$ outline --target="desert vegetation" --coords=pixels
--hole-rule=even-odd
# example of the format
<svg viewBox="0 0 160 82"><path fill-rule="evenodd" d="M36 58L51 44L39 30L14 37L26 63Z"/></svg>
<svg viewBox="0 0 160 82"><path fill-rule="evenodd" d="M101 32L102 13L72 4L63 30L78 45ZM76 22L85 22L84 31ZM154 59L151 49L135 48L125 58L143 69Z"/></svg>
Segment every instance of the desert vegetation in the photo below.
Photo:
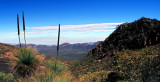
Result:
<svg viewBox="0 0 160 82"><path fill-rule="evenodd" d="M21 81L28 82L83 82L136 82L156 82L160 81L160 46L159 41L160 43L159 34L160 22L155 19L151 19L142 17L142 18L131 23L125 23L117 27L117 29L105 40L99 43L95 48L91 49L86 57L72 66L58 59L59 53L58 54L59 48L60 34L60 24L59 29L57 47L57 56L56 58L49 56L44 55L39 53L36 49L29 48L26 44L26 38L25 41L25 48L21 44L20 39L19 22L18 25L18 31L19 43L20 47L15 50L12 57L10 57L13 71L12 73L4 73L0 72L0 81L23 82ZM25 39L25 22L23 26L24 36ZM19 18L17 14L17 23ZM24 20L24 13L23 18Z"/></svg>
<svg viewBox="0 0 160 82"><path fill-rule="evenodd" d="M16 81L13 74L11 73L4 73L0 72L0 81L3 82L8 82L13 81L11 82L16 82Z"/></svg>
<svg viewBox="0 0 160 82"><path fill-rule="evenodd" d="M13 66L14 64L13 68L18 75L24 77L30 76L29 77L35 74L35 72L38 67L40 60L39 61L37 57L36 59L36 52L34 52L30 49L27 49L27 52L25 48L21 48L18 52L16 52L13 58L14 61Z"/></svg>
<svg viewBox="0 0 160 82"><path fill-rule="evenodd" d="M17 15L17 18L18 34L20 48L13 52L13 56L11 57L12 61L11 60L13 70L13 74L14 72L15 76L17 76L15 81L25 81L42 82L62 82L66 81L67 82L73 80L73 78L70 71L68 69L67 65L59 60L58 61L59 50L60 32L60 23L59 26L58 38L57 47L57 54L56 58L48 57L40 55L35 49L28 48L26 42L25 31L25 27L24 12L22 12L23 14L23 27L24 35L25 47L22 47L21 45L20 36L19 19L19 15ZM2 78L4 76L0 77L3 79L1 80L7 80L4 78ZM68 77L69 76L71 77Z"/></svg>
<svg viewBox="0 0 160 82"><path fill-rule="evenodd" d="M89 52L89 54L80 62L74 65L71 69L72 70L74 75L77 76L85 74L88 74L88 72L94 73L100 70L107 71L113 71L116 75L120 75L120 79L117 79L117 80L123 81L133 81L154 82L159 81L160 78L159 73L159 54L160 56L159 47L159 29L158 31L160 22L159 21L155 19L151 19L142 17L142 18L131 23L125 23L117 27L117 28L106 40L102 42ZM112 80L116 80L115 78Z"/></svg>

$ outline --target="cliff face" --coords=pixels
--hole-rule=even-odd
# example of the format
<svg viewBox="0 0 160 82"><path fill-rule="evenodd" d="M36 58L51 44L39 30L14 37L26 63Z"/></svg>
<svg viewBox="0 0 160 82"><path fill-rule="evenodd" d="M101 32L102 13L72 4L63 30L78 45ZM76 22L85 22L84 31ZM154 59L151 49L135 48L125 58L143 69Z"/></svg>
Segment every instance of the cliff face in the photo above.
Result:
<svg viewBox="0 0 160 82"><path fill-rule="evenodd" d="M115 53L124 49L128 49L133 50L140 49L149 46L155 45L160 43L160 21L159 21L155 19L151 19L142 17L142 18L133 22L129 23L125 23L119 26L117 26L116 30L107 38L102 42L97 45L94 49L90 50L86 58L89 57L91 57L93 59L97 59L97 60L105 58L105 57L115 55Z"/></svg>

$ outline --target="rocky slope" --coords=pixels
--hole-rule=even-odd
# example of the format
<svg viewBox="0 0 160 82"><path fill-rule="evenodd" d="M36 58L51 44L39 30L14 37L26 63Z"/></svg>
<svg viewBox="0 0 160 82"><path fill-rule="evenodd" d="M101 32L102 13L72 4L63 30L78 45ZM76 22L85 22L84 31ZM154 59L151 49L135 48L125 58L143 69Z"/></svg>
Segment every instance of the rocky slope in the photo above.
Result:
<svg viewBox="0 0 160 82"><path fill-rule="evenodd" d="M89 55L88 53L87 57L92 57L94 59L102 59L108 56L116 55L114 54L117 52L125 49L129 49L132 50L144 48L144 47L154 45L160 43L160 21L155 19L146 18L142 17L141 19L134 21L135 22L121 24L120 26L117 26L116 30L107 38L102 42L95 47L94 49L90 50Z"/></svg>
<svg viewBox="0 0 160 82"><path fill-rule="evenodd" d="M12 53L17 47L12 46L0 43L0 72L2 72L9 73L10 71L10 66L9 65L10 61L10 57L12 54Z"/></svg>
<svg viewBox="0 0 160 82"><path fill-rule="evenodd" d="M144 54L149 55L151 54L156 55L160 54L158 50L159 50L160 42L160 21L155 19L151 19L142 17L141 19L135 21L130 23L126 23L119 25L113 33L102 42L99 43L95 48L91 49L87 56L81 61L73 66L71 69L75 75L84 74L88 73L89 72L94 72L102 70L109 71L116 71L118 70L114 68L118 68L118 63L122 60L118 60L122 58L122 57L119 56L118 53L122 52L126 53L126 50L133 50L135 53L128 52L130 56L134 56L135 54L143 52L142 55L143 56ZM149 51L146 51L140 50L144 48ZM127 55L123 54L125 58L125 56ZM125 62L124 65L128 62ZM144 61L140 61L138 62L142 62ZM136 53L136 50L138 52ZM151 51L148 50L150 49ZM144 67L147 68L149 67ZM140 68L135 68L138 69ZM130 61L129 59L128 61ZM134 60L133 62L135 62Z"/></svg>

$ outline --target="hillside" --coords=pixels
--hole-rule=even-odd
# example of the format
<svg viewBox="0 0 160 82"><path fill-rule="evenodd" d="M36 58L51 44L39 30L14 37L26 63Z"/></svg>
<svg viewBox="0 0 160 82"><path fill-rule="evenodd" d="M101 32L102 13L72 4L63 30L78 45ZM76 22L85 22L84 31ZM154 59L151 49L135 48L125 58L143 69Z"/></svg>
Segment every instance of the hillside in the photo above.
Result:
<svg viewBox="0 0 160 82"><path fill-rule="evenodd" d="M156 58L159 53L160 55L159 50L160 46L158 45L160 42L160 21L159 21L155 19L151 19L142 17L142 18L133 22L129 23L125 23L119 26L117 26L116 30L108 37L102 42L97 45L96 47L91 50L90 51L86 57L80 62L76 64L71 69L75 74L76 75L81 74L85 74L89 72L95 72L100 70L111 71L116 71L120 61L121 63L122 61L118 59L121 59L124 57L126 57L125 53L130 57L134 56L134 55L138 54L139 57L143 57L145 53L147 56L151 54ZM129 54L126 53L126 50L133 50L133 52L128 52ZM123 53L124 53L122 57L118 55L122 52ZM124 61L121 64L122 65L128 63ZM144 61L139 60L139 62L144 63ZM138 60L132 60L133 61L131 62L136 62ZM141 69L137 67L133 69ZM119 71L121 69L119 68L118 68ZM143 68L147 68L149 67L145 67ZM145 49L147 51L144 51ZM128 60L128 61L132 61L130 60ZM152 60L151 58L150 60ZM159 62L158 60L157 62ZM150 47L151 46L153 47ZM143 49L144 47L144 50Z"/></svg>
<svg viewBox="0 0 160 82"><path fill-rule="evenodd" d="M10 60L9 58L12 54L12 52L18 47L16 47L9 45L0 43L0 72L5 72L6 73L10 72L10 68L9 64Z"/></svg>
<svg viewBox="0 0 160 82"><path fill-rule="evenodd" d="M98 42L96 42L91 44L87 43L80 43L82 44L78 43L76 44L64 43L60 45L59 56L59 58L67 60L81 60L86 56L87 56L88 53L90 49L92 49L98 44L100 43ZM56 57L57 51L57 46L53 45L52 46L42 45L29 44L27 45L33 48L36 48L39 53L44 54L51 56L52 56ZM17 47L20 45L16 45Z"/></svg>
<svg viewBox="0 0 160 82"><path fill-rule="evenodd" d="M12 67L10 65L12 61L11 60L12 57L14 52L15 52L20 48L11 45L0 43L0 72L5 72L6 73L14 71L10 69ZM41 55L38 51L36 54L37 54L37 58L38 57L43 61L44 59L48 60L46 59L54 59L54 57L49 56L42 54Z"/></svg>
<svg viewBox="0 0 160 82"><path fill-rule="evenodd" d="M115 55L116 52L126 49L132 49L130 50L140 49L145 47L154 45L159 43L160 41L160 21L159 21L155 19L151 19L142 17L142 18L133 22L129 23L125 23L117 27L115 31L108 37L102 42L95 47L94 49L90 50L89 54L86 56L88 57L92 56L93 59L102 59L106 57L106 56L110 56Z"/></svg>
<svg viewBox="0 0 160 82"><path fill-rule="evenodd" d="M21 81L30 82L41 82L39 81L45 82L49 82L47 81L43 81L41 80L46 80L46 78L51 72L51 68L53 72L54 71L54 67L56 63L56 71L60 72L63 71L68 68L69 64L68 66L67 62L61 62L61 60L57 61L59 62L57 63L54 57L49 56L41 54L35 50L31 48L29 48L26 50L25 48L21 48L21 49L17 47L5 44L0 43L0 77L0 82L23 82ZM56 77L59 80L61 78L65 77L63 73L63 77L62 75L58 77ZM69 74L68 75L71 73L69 71L65 72L67 71L64 72ZM31 73L34 75L26 76L30 73L31 75ZM55 76L55 72L51 77L54 75ZM23 75L26 75L24 79L24 77ZM49 78L52 79L54 78ZM67 80L69 79L68 77ZM53 81L48 81L51 82ZM36 73L36 77L35 75ZM26 53L23 53L24 52ZM60 66L62 67L59 67Z"/></svg>
<svg viewBox="0 0 160 82"><path fill-rule="evenodd" d="M94 75L96 73L102 71L108 72L113 71L111 72L115 74L113 76L113 74L111 75L112 81L110 82L119 82L116 80L125 80L121 82L136 82L134 81L141 82L159 82L160 78L160 44L152 46L137 50L123 50L116 53L117 54L111 57L106 57L101 60L94 60L87 58L89 59L85 59L71 68L73 72L73 74L80 78L82 78L78 76L83 76L85 73L86 77L84 78L90 78L94 76L96 77L92 78L92 80L93 82L95 78L99 76ZM91 74L92 74L92 76L87 76ZM103 74L104 75L108 73ZM107 81L107 78L106 79Z"/></svg>

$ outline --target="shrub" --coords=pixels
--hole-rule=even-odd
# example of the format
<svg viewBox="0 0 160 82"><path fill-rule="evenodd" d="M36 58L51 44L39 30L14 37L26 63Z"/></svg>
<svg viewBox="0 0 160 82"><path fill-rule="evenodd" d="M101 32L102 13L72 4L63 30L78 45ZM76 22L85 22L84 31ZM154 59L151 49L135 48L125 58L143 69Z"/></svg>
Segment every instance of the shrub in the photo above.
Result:
<svg viewBox="0 0 160 82"><path fill-rule="evenodd" d="M105 82L108 77L108 73L109 74L113 71L101 71L99 72L92 72L94 73L89 72L88 74L80 75L79 78L79 82Z"/></svg>
<svg viewBox="0 0 160 82"><path fill-rule="evenodd" d="M12 82L16 82L16 80L14 78L13 74L9 73L8 74L0 72L0 81L4 82L2 81L9 82L7 81Z"/></svg>
<svg viewBox="0 0 160 82"><path fill-rule="evenodd" d="M46 64L46 68L48 68L44 70L47 72L43 73L37 74L36 79L37 82L72 82L73 78L73 75L72 77L71 72L70 72L65 68L67 68L63 63L59 61L56 63L56 60L52 59L51 60L47 60Z"/></svg>
<svg viewBox="0 0 160 82"><path fill-rule="evenodd" d="M53 73L49 72L45 73L47 74L41 74L37 76L36 77L35 81L38 82L53 82L54 81L54 77Z"/></svg>
<svg viewBox="0 0 160 82"><path fill-rule="evenodd" d="M21 48L21 49L18 50L20 51L15 52L15 56L13 57L14 61L14 66L13 67L16 72L19 76L25 77L29 76L29 78L32 74L33 76L38 66L39 62L37 58L34 56L36 56L36 52L31 50L32 49L27 49L27 52L25 48Z"/></svg>
<svg viewBox="0 0 160 82"><path fill-rule="evenodd" d="M50 69L48 70L50 70L57 74L61 74L65 69L65 65L59 61L57 63L56 60L50 60L46 63L46 67Z"/></svg>
<svg viewBox="0 0 160 82"><path fill-rule="evenodd" d="M110 72L112 73L108 74L108 78L105 80L108 82L118 82L119 80L123 80L123 77L119 74L121 73L115 72Z"/></svg>
<svg viewBox="0 0 160 82"><path fill-rule="evenodd" d="M130 50L126 50L122 52L117 53L118 56L119 54L118 65L116 68L116 72L117 71L123 74L124 77L125 75L125 80L133 81L140 80L138 81L151 82L155 82L160 80L160 54L159 47L156 46L154 47L145 48L141 50L136 50L134 51Z"/></svg>

